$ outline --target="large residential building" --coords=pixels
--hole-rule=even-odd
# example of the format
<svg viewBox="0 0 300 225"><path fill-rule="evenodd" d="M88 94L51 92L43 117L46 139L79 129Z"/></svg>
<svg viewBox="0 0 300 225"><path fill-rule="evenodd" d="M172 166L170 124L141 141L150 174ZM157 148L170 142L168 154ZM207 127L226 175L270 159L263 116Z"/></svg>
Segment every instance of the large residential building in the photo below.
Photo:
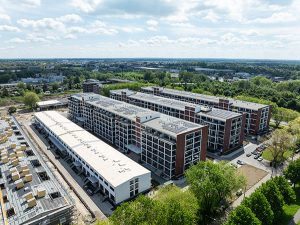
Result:
<svg viewBox="0 0 300 225"><path fill-rule="evenodd" d="M175 177L181 176L188 167L196 163L200 160L205 160L206 156L208 127L169 116L113 99L98 95L77 94L69 97L70 118L75 121L81 121L86 129L90 130L100 137L117 146L120 151L125 152L133 152L140 155L142 163L156 173L161 175L168 179ZM79 115L73 110L79 106L82 107ZM81 118L76 118L76 115Z"/></svg>
<svg viewBox="0 0 300 225"><path fill-rule="evenodd" d="M49 138L60 150L65 152L73 161L73 165L83 172L86 177L86 183L93 192L100 191L108 197L113 204L118 204L150 189L151 185L151 172L126 156L77 125L61 115L57 112L53 111L46 111L44 112L39 112L35 114L35 120L38 125L47 132Z"/></svg>
<svg viewBox="0 0 300 225"><path fill-rule="evenodd" d="M271 105L266 105L238 100L222 97L211 96L202 94L194 93L183 91L171 89L159 87L150 86L148 87L142 87L141 90L143 92L160 96L179 100L212 107L231 111L241 113L246 113L245 132L249 134L260 134L268 131L269 127L269 123L271 116Z"/></svg>
<svg viewBox="0 0 300 225"><path fill-rule="evenodd" d="M72 199L43 160L41 156L16 120L12 117L8 117L0 119L0 150L1 154L0 175L0 224L18 225L25 224L29 225L46 224L52 225L57 224L72 224L73 208L74 204Z"/></svg>
<svg viewBox="0 0 300 225"><path fill-rule="evenodd" d="M127 89L111 90L110 93L110 97L114 99L127 102L141 107L146 108L162 113L196 123L209 126L208 139L208 149L212 151L219 150L223 152L226 152L234 150L242 146L244 138L244 132L245 114L238 113L220 109L216 109L211 107L203 106L181 101L139 92L135 92Z"/></svg>

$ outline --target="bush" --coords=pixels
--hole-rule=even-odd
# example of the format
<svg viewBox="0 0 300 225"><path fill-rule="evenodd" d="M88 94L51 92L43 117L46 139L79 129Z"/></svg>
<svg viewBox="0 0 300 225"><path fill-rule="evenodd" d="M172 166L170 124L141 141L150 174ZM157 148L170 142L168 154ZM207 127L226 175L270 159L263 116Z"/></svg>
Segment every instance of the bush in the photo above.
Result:
<svg viewBox="0 0 300 225"><path fill-rule="evenodd" d="M8 109L8 113L11 114L15 113L17 110L18 109L14 106L10 106Z"/></svg>

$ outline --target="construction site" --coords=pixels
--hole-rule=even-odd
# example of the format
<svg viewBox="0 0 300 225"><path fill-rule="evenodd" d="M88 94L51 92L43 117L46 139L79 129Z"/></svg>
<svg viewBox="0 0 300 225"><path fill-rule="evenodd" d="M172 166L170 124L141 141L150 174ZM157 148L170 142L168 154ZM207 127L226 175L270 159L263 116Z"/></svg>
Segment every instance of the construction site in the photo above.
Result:
<svg viewBox="0 0 300 225"><path fill-rule="evenodd" d="M0 120L0 150L1 154L0 158L1 162L0 167L0 199L1 205L0 224L8 224L12 225L25 224L70 224L73 220L73 212L74 204L73 200L68 193L45 163L39 153L34 147L32 143L26 135L17 121L14 117L2 117Z"/></svg>

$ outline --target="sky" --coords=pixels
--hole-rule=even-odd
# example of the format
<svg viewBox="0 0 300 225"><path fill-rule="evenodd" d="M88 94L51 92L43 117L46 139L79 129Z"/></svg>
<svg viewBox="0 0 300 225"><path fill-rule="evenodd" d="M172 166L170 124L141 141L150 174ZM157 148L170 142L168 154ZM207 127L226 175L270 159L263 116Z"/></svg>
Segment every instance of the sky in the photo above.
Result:
<svg viewBox="0 0 300 225"><path fill-rule="evenodd" d="M132 58L136 57L171 58L231 58L266 59L300 59L300 0L0 0L0 58Z"/></svg>

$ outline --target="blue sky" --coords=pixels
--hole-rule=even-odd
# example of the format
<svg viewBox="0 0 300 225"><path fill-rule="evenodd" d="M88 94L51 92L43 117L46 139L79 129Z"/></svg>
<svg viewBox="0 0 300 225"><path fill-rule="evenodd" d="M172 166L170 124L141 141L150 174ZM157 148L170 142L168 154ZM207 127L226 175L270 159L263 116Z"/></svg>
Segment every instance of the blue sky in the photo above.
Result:
<svg viewBox="0 0 300 225"><path fill-rule="evenodd" d="M300 0L160 0L22 0L0 0L0 58L24 58L83 57L145 57L216 58L252 58L285 59L300 59Z"/></svg>

